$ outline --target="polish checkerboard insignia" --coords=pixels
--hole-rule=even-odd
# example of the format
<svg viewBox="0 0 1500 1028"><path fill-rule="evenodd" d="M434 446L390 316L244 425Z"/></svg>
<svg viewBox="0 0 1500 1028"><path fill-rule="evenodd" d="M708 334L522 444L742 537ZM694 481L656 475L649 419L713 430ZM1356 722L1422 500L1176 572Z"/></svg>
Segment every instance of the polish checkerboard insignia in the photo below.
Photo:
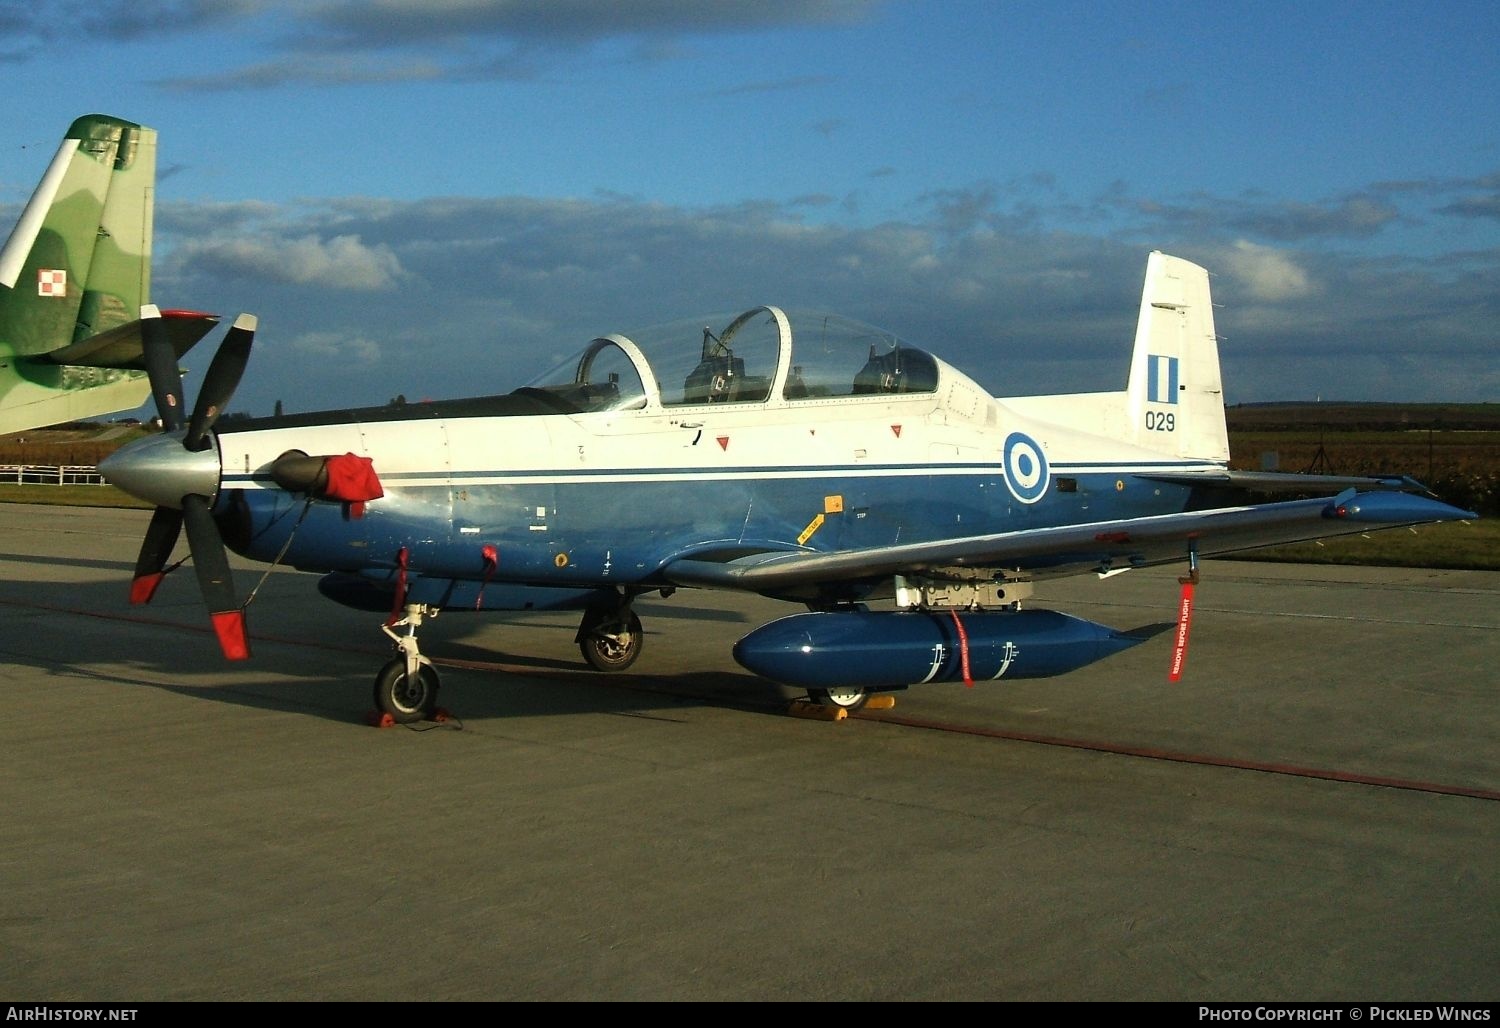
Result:
<svg viewBox="0 0 1500 1028"><path fill-rule="evenodd" d="M59 297L67 296L67 271L60 269L38 269L38 295L46 297L50 296Z"/></svg>

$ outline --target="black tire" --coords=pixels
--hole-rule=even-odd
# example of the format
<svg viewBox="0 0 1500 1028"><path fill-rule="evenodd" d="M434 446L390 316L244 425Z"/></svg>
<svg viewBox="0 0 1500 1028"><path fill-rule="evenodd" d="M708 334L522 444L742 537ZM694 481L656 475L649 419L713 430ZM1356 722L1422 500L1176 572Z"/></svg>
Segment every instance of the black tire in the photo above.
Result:
<svg viewBox="0 0 1500 1028"><path fill-rule="evenodd" d="M809 698L812 702L825 706L840 708L852 712L860 709L868 702L871 692L863 687L849 686L841 686L828 690L809 690Z"/></svg>
<svg viewBox="0 0 1500 1028"><path fill-rule="evenodd" d="M623 626L606 624L600 625L585 633L579 641L580 650L587 663L596 670L604 672L616 672L626 669L638 658L643 647L643 633L641 623L637 615L632 611L628 615Z"/></svg>
<svg viewBox="0 0 1500 1028"><path fill-rule="evenodd" d="M408 681L405 657L397 657L382 667L374 682L374 701L377 709L391 717L395 722L404 724L433 719L436 713L439 678L437 672L428 664L421 665L414 683Z"/></svg>

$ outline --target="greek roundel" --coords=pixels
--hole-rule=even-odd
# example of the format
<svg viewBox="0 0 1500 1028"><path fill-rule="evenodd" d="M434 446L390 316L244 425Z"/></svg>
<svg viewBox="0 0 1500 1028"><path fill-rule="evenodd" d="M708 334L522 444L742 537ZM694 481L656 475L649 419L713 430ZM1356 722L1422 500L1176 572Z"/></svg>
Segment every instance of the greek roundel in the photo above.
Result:
<svg viewBox="0 0 1500 1028"><path fill-rule="evenodd" d="M1003 465L1005 484L1014 497L1021 502L1028 504L1038 501L1046 493L1050 480L1049 465L1040 445L1024 433L1014 431L1006 439L1003 450Z"/></svg>

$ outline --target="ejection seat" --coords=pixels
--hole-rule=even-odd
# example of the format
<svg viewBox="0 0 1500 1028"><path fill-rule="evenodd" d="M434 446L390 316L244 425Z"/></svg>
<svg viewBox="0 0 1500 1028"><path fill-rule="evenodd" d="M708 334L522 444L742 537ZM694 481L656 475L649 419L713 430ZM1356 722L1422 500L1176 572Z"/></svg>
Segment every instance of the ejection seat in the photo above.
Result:
<svg viewBox="0 0 1500 1028"><path fill-rule="evenodd" d="M868 361L855 377L851 393L858 395L883 393L930 392L936 388L937 376L936 364L931 356L922 351L898 346L884 354L877 355L873 346Z"/></svg>

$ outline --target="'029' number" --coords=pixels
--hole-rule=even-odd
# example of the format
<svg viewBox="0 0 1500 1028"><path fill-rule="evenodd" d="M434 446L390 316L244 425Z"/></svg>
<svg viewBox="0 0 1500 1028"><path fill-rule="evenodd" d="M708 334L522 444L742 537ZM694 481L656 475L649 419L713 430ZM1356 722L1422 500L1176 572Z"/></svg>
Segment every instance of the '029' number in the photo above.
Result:
<svg viewBox="0 0 1500 1028"><path fill-rule="evenodd" d="M1145 424L1148 431L1156 431L1171 432L1175 430L1175 415L1171 413L1160 413L1153 411L1147 411Z"/></svg>

